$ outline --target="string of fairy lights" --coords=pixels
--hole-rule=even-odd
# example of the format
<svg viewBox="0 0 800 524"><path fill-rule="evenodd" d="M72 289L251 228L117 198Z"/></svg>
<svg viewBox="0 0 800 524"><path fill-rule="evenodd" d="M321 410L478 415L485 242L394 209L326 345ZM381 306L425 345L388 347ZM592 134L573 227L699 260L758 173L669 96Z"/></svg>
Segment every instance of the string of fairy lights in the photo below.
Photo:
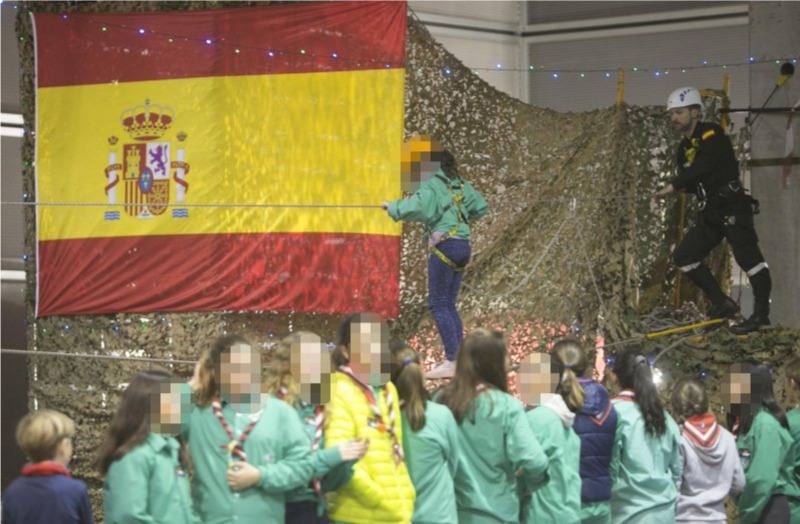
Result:
<svg viewBox="0 0 800 524"><path fill-rule="evenodd" d="M303 62L313 65L322 71L338 62L347 62L357 67L388 68L404 67L402 63L387 59L349 56L340 49L312 50L311 46L282 49L239 42L222 37L189 35L161 31L143 26L136 26L124 23L111 23L107 20L95 20L85 14L80 14L81 22L90 24L98 34L98 38L113 31L141 38L144 46L149 39L158 39L160 43L182 45L191 44L240 57L251 59L255 56L275 65ZM750 56L738 62L723 62L705 58L694 64L660 66L588 67L541 65L532 64L525 67L512 67L499 62L492 62L482 67L468 67L445 61L435 66L444 78L453 78L463 74L486 72L543 76L555 81L574 78L585 79L594 76L612 80L622 71L627 75L646 75L656 79L662 79L705 70L724 70L768 64L797 63L797 57L780 57ZM160 360L126 353L110 357L115 359L151 361ZM78 355L53 352L41 352L42 356L66 356L94 358L102 358L98 355L84 354ZM4 204L38 205L42 203L29 202L29 195L24 193L22 202L2 202ZM112 332L121 335L122 324L116 320L108 324ZM69 23L75 18L69 13L61 13L59 17L63 23ZM70 333L72 326L68 321L59 326L62 334ZM151 319L143 317L138 321L142 329L148 329ZM706 379L709 371L701 370L698 377ZM609 345L624 344L637 339L631 338ZM159 314L158 322L168 322L168 317ZM20 36L19 40L24 43L27 37ZM23 260L27 262L29 255L23 255ZM355 207L379 207L369 205ZM608 359L613 364L613 356ZM19 8L13 3L14 10Z"/></svg>

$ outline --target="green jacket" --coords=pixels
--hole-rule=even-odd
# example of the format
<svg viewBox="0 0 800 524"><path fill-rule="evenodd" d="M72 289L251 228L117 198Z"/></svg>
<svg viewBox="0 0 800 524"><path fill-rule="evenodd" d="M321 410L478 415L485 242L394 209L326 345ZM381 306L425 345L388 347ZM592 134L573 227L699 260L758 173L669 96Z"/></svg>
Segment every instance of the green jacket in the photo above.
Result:
<svg viewBox="0 0 800 524"><path fill-rule="evenodd" d="M795 460L793 472L795 481L800 487L800 408L794 408L786 413L790 432L794 441L795 454L794 452Z"/></svg>
<svg viewBox="0 0 800 524"><path fill-rule="evenodd" d="M403 447L410 476L416 492L415 504L413 518L413 523L457 524L456 504L454 482L459 470L463 468L458 443L458 427L452 414L447 407L431 402L425 402L425 425L419 432L414 432L403 415Z"/></svg>
<svg viewBox="0 0 800 524"><path fill-rule="evenodd" d="M111 464L106 476L103 495L105 522L111 524L157 523L162 524L199 524L200 521L193 512L187 473L180 467L179 456L180 445L174 437L151 433L144 442Z"/></svg>
<svg viewBox="0 0 800 524"><path fill-rule="evenodd" d="M323 435L317 451L312 453L313 477L321 480L322 493L332 491L347 483L352 475L352 462L343 462L338 446L325 449L325 440ZM287 493L286 502L314 501L318 503L320 515L324 513L326 505L325 496L317 496L310 484ZM309 442L313 442L316 430L315 415L315 406L302 402L297 402L294 407L303 422Z"/></svg>
<svg viewBox="0 0 800 524"><path fill-rule="evenodd" d="M231 458L225 446L230 440L210 406L195 406L184 419L183 432L188 441L195 471L192 480L192 493L196 509L204 524L284 524L285 493L308 484L313 476L313 466L310 451L310 443L300 418L292 407L272 396L264 396L261 407L262 415L243 445L249 463L261 470L261 480L258 484L240 492L233 492L227 484L226 477ZM250 422L250 415L235 412L227 403L223 403L223 415L238 437Z"/></svg>
<svg viewBox="0 0 800 524"><path fill-rule="evenodd" d="M621 396L612 400L618 415L618 420L610 470L613 481L611 505L613 523L661 524L674 523L677 497L677 485L682 478L683 460L680 451L680 431L672 418L665 410L666 432L660 436L653 436L645 431L644 419L636 401L626 399Z"/></svg>
<svg viewBox="0 0 800 524"><path fill-rule="evenodd" d="M569 411L560 396L555 396L563 406L557 411L547 405L543 405L525 413L530 426L540 443L549 461L548 474L549 480L536 488L524 501L521 522L528 524L540 523L565 524L576 524L580 522L581 496L580 457L581 441L572 428L573 415Z"/></svg>
<svg viewBox="0 0 800 524"><path fill-rule="evenodd" d="M417 191L408 197L390 203L387 212L396 221L402 220L420 222L424 224L429 233L438 232L447 233L451 236L469 240L471 231L469 223L485 215L487 211L487 203L481 194L469 183L459 178L449 179L440 169L436 175L421 183Z"/></svg>
<svg viewBox="0 0 800 524"><path fill-rule="evenodd" d="M746 484L738 499L739 514L741 524L746 524L758 521L771 496L775 494L784 494L789 500L792 511L792 522L800 522L798 507L800 500L800 491L793 474L796 461L794 441L789 431L782 427L776 418L766 411L762 410L757 413L747 434L738 438L737 445L745 472Z"/></svg>
<svg viewBox="0 0 800 524"><path fill-rule="evenodd" d="M522 404L510 395L494 389L490 389L477 397L474 403L474 414L466 416L459 426L458 444L464 459L464 468L468 477L474 479L474 483L456 481L456 494L459 522L463 524L482 523L510 523L519 521L520 505L516 483L521 483L523 492L529 492L547 479L548 460L526 419Z"/></svg>

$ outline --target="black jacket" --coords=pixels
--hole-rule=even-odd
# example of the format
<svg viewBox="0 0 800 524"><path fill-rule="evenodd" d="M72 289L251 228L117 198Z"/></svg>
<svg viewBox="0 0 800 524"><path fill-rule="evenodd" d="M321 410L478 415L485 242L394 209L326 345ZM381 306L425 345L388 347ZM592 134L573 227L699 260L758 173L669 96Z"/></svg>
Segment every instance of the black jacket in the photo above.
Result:
<svg viewBox="0 0 800 524"><path fill-rule="evenodd" d="M730 198L738 195L720 195L730 182L739 181L739 166L730 139L718 124L703 122L697 123L691 139L683 138L678 148L677 157L678 174L671 182L676 191L692 192L712 207L726 207L741 198Z"/></svg>

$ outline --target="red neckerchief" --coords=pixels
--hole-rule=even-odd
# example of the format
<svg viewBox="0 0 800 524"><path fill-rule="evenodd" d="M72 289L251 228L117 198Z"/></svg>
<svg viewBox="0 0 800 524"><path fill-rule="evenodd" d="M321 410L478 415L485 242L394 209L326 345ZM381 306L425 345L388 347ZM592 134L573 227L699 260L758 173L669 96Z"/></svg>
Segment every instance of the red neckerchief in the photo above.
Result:
<svg viewBox="0 0 800 524"><path fill-rule="evenodd" d="M626 390L622 391L616 396L613 398L615 399L635 402L635 393L629 390Z"/></svg>
<svg viewBox="0 0 800 524"><path fill-rule="evenodd" d="M27 464L22 468L21 473L24 476L45 476L62 475L71 477L71 474L67 468L63 465L54 461L44 461L40 462Z"/></svg>
<svg viewBox="0 0 800 524"><path fill-rule="evenodd" d="M247 456L243 448L243 446L249 435L260 419L263 412L263 410L251 418L251 422L247 425L237 441L232 428L226 420L222 411L222 406L219 398L215 398L211 404L213 412L228 436L230 440L227 444L221 444L221 447L228 450L231 458L236 457L247 463Z"/></svg>
<svg viewBox="0 0 800 524"><path fill-rule="evenodd" d="M340 366L338 370L343 374L351 379L355 384L359 386L366 398L373 414L373 419L368 424L381 432L387 432L392 440L392 445L395 462L398 466L404 458L403 450L396 433L393 406L393 400L389 392L387 386L383 388L384 397L386 402L389 419L389 424L385 423L373 391L369 386L365 384L354 375L350 367L346 366Z"/></svg>
<svg viewBox="0 0 800 524"><path fill-rule="evenodd" d="M589 415L590 420L597 426L602 426L610 415L613 405L609 402L604 412L598 417Z"/></svg>
<svg viewBox="0 0 800 524"><path fill-rule="evenodd" d="M708 448L714 446L718 441L721 433L721 429L712 413L697 415L687 418L684 424L683 436L695 444L700 447Z"/></svg>
<svg viewBox="0 0 800 524"><path fill-rule="evenodd" d="M323 435L324 419L324 405L316 405L314 412L314 416L315 432L311 447L313 453L314 452L318 451L320 446ZM321 495L322 491L321 486L321 482L319 478L313 478L310 485L317 495Z"/></svg>

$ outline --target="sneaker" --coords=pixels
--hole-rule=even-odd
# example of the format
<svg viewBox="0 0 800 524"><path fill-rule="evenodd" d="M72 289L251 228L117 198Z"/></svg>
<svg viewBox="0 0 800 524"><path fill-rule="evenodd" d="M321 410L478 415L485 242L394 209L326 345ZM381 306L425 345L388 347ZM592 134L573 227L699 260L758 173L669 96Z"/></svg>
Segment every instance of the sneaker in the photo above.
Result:
<svg viewBox="0 0 800 524"><path fill-rule="evenodd" d="M435 379L452 378L455 373L455 361L445 360L443 363L435 367L430 372L426 373L426 378L431 379Z"/></svg>
<svg viewBox="0 0 800 524"><path fill-rule="evenodd" d="M734 333L738 335L746 334L752 332L758 331L763 326L770 326L770 321L767 315L760 313L754 312L748 319L733 326L729 329Z"/></svg>
<svg viewBox="0 0 800 524"><path fill-rule="evenodd" d="M708 313L709 319L734 318L740 312L739 307L735 301L729 297L725 297L722 303L712 305Z"/></svg>

